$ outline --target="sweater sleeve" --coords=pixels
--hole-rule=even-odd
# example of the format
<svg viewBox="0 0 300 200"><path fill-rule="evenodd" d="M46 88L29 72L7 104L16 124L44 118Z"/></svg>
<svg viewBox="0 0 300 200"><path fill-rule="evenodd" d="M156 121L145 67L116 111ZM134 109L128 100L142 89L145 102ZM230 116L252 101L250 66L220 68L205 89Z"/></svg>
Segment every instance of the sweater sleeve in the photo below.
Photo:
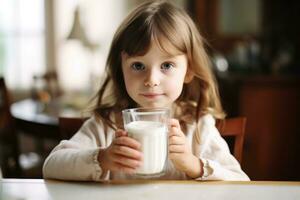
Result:
<svg viewBox="0 0 300 200"><path fill-rule="evenodd" d="M65 180L92 181L99 181L108 178L107 174L103 172L97 159L99 151L107 147L111 142L111 138L109 135L105 134L103 128L99 122L93 117L86 121L77 133L69 140L62 140L52 151L48 156L45 161L43 167L43 177L47 178Z"/></svg>
<svg viewBox="0 0 300 200"><path fill-rule="evenodd" d="M225 140L221 136L219 132L215 126L215 120L211 115L207 115L202 118L196 132L198 138L196 146L198 147L196 151L200 160L202 161L204 173L202 177L201 177L196 180L217 180L240 181L246 181L250 180L248 176L243 172L239 163L230 152L229 148Z"/></svg>

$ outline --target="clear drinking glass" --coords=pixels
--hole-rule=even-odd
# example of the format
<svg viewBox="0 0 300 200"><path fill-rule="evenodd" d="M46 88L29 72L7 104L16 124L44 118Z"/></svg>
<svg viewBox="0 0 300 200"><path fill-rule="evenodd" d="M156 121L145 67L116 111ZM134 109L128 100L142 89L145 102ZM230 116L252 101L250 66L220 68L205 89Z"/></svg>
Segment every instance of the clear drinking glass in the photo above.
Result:
<svg viewBox="0 0 300 200"><path fill-rule="evenodd" d="M154 109L146 108L135 108L133 109L122 110L125 131L126 130L128 132L128 136L140 142L141 146L141 150L143 154L143 163L136 171L136 175L140 177L158 177L164 175L166 168L167 161L168 155L168 120L170 117L170 113L169 109L165 108L158 108Z"/></svg>

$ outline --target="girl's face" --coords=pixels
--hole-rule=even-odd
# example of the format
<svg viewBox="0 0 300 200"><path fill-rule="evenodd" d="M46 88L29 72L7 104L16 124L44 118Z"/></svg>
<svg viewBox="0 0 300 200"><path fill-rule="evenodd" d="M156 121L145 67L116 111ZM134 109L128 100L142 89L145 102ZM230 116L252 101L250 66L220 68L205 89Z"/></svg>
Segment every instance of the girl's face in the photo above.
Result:
<svg viewBox="0 0 300 200"><path fill-rule="evenodd" d="M151 46L146 54L142 56L129 56L125 53L122 53L122 69L127 92L129 95L139 106L144 107L156 108L161 107L171 107L172 103L179 97L182 91L184 82L188 82L191 77L187 75L188 65L188 60L186 55L170 55L160 49L155 42L152 42Z"/></svg>

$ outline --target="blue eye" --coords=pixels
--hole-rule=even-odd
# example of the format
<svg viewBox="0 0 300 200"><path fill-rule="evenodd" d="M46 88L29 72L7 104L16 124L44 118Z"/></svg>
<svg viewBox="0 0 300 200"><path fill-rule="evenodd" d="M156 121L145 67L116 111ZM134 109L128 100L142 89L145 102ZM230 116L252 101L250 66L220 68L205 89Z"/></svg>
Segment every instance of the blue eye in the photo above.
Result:
<svg viewBox="0 0 300 200"><path fill-rule="evenodd" d="M135 70L139 71L140 70L144 70L145 68L144 64L143 64L139 62L135 62L137 63L133 63L131 66L131 68L133 68Z"/></svg>
<svg viewBox="0 0 300 200"><path fill-rule="evenodd" d="M171 63L164 63L161 65L161 69L165 71L169 70L175 66Z"/></svg>

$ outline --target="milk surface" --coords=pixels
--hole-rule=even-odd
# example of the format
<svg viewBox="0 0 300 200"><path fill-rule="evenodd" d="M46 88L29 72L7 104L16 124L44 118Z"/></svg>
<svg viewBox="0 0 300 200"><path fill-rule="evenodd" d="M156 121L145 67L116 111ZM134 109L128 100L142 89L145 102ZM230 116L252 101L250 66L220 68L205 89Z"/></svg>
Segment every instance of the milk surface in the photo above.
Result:
<svg viewBox="0 0 300 200"><path fill-rule="evenodd" d="M163 172L165 163L167 158L167 129L166 125L160 122L148 121L135 121L130 123L125 126L125 128L128 132L128 136L133 138L140 142L142 147L141 147L143 155L143 162L142 166L137 169L137 174L145 175L158 174Z"/></svg>

